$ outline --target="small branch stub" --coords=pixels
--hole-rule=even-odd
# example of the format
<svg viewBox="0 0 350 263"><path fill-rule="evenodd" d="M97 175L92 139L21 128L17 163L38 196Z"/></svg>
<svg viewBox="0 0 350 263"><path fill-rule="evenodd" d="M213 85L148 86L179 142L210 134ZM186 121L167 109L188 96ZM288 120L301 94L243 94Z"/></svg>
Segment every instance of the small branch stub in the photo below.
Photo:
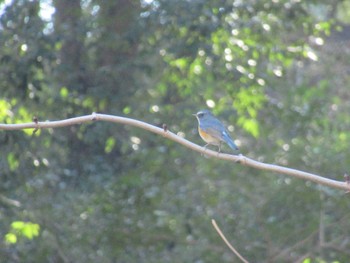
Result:
<svg viewBox="0 0 350 263"><path fill-rule="evenodd" d="M34 129L32 133L33 135L38 131L39 127L38 123L38 119L35 115L33 118L33 122L36 124L36 128Z"/></svg>

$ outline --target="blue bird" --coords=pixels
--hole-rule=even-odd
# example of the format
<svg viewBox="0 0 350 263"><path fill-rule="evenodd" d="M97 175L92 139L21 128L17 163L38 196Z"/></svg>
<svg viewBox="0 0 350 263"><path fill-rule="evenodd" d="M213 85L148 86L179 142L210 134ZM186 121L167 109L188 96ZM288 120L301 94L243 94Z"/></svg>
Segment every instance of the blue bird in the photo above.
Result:
<svg viewBox="0 0 350 263"><path fill-rule="evenodd" d="M221 150L221 143L223 142L227 143L230 148L235 151L239 150L238 148L229 134L229 133L221 121L216 118L209 110L202 110L197 113L193 115L197 118L198 122L198 128L199 134L203 140L207 143L204 147L206 148L209 145L214 145L219 147L219 153Z"/></svg>

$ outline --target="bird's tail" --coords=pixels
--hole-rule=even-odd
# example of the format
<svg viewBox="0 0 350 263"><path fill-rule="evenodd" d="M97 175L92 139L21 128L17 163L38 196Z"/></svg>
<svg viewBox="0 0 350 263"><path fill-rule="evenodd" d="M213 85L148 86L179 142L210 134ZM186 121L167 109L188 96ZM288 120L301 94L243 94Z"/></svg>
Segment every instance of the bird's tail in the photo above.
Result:
<svg viewBox="0 0 350 263"><path fill-rule="evenodd" d="M238 151L239 149L236 144L235 144L233 140L227 132L223 132L223 138L230 148L235 151Z"/></svg>

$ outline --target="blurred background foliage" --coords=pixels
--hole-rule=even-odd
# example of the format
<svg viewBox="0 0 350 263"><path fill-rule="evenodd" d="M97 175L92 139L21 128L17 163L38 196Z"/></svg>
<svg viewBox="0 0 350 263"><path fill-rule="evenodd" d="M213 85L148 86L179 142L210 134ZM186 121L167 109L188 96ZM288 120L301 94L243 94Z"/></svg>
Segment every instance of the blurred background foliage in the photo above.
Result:
<svg viewBox="0 0 350 263"><path fill-rule="evenodd" d="M208 107L226 122L243 154L255 159L308 171L341 181L349 168L350 112L349 64L350 60L350 1L248 0L177 1L159 0L53 0L8 0L0 2L0 122L5 123L30 122L35 115L40 121L61 119L98 112L135 118L160 126L165 122L171 131L180 133L193 142L203 144L196 131L197 123L191 114ZM349 198L344 192L296 179L204 157L177 144L143 130L109 123L95 123L52 130L0 132L1 157L0 162L0 258L6 262L232 262L236 260L211 226L211 218L215 219L234 246L251 262L349 262L350 241Z"/></svg>

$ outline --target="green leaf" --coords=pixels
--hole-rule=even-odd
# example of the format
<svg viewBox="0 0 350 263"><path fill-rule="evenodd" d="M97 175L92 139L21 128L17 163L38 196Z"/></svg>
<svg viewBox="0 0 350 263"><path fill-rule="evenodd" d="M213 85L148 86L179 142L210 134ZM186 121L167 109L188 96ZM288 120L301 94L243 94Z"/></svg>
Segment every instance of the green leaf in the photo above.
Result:
<svg viewBox="0 0 350 263"><path fill-rule="evenodd" d="M33 237L35 237L39 235L40 226L37 224L32 223L28 222L30 223L25 223L25 224L22 231L23 236L27 237L29 239L33 239Z"/></svg>
<svg viewBox="0 0 350 263"><path fill-rule="evenodd" d="M258 123L256 119L245 119L244 123L243 124L243 128L253 135L256 139L259 135L259 127Z"/></svg>
<svg viewBox="0 0 350 263"><path fill-rule="evenodd" d="M129 114L131 111L131 107L127 106L124 108L123 109L123 113L125 114Z"/></svg>
<svg viewBox="0 0 350 263"><path fill-rule="evenodd" d="M181 70L185 70L188 66L188 59L184 58L179 58L181 59L177 59L171 62L170 65L174 66L180 69Z"/></svg>
<svg viewBox="0 0 350 263"><path fill-rule="evenodd" d="M19 162L17 158L16 159L14 152L13 154L12 152L7 155L7 160L10 170L12 171L16 170L19 166Z"/></svg>
<svg viewBox="0 0 350 263"><path fill-rule="evenodd" d="M23 229L25 223L22 221L14 221L13 223L12 221L11 227L12 229L20 231Z"/></svg>
<svg viewBox="0 0 350 263"><path fill-rule="evenodd" d="M18 221L14 221L11 225L12 231L29 239L33 239L33 237L35 237L39 235L40 227L39 225L34 223L28 222Z"/></svg>
<svg viewBox="0 0 350 263"><path fill-rule="evenodd" d="M62 87L60 90L60 96L63 98L67 98L67 97L69 94L69 92L67 88L66 87Z"/></svg>
<svg viewBox="0 0 350 263"><path fill-rule="evenodd" d="M105 151L106 153L110 153L113 149L116 143L116 142L115 138L111 137L109 137L106 141L105 147Z"/></svg>
<svg viewBox="0 0 350 263"><path fill-rule="evenodd" d="M32 122L32 115L27 108L26 108L22 106L18 108L18 114L15 119L15 123L19 123ZM31 136L33 133L31 129L26 129L22 130L24 133ZM40 132L40 130L37 131ZM36 134L38 134L37 132Z"/></svg>
<svg viewBox="0 0 350 263"><path fill-rule="evenodd" d="M5 242L8 244L15 244L17 241L17 236L15 234L11 233L7 233L5 236Z"/></svg>
<svg viewBox="0 0 350 263"><path fill-rule="evenodd" d="M0 120L6 120L8 117L11 111L11 104L7 101L3 99L1 100L0 101Z"/></svg>

